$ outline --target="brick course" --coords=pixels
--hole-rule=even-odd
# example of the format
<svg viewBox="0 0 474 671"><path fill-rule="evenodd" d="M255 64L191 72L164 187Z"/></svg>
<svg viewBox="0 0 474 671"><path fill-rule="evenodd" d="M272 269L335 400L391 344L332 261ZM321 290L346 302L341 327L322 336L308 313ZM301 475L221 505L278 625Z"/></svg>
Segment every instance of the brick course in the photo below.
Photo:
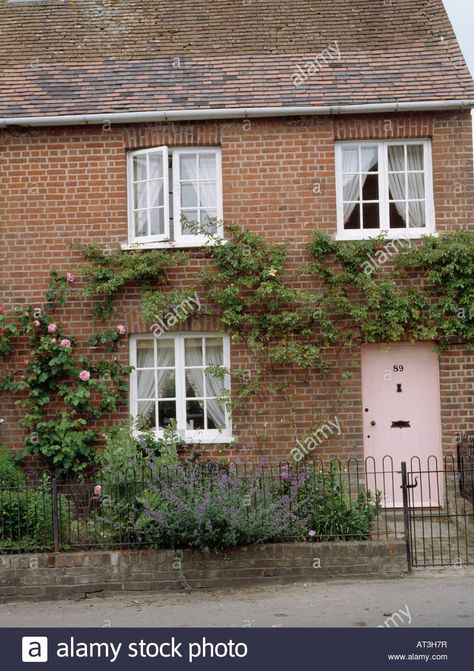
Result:
<svg viewBox="0 0 474 671"><path fill-rule="evenodd" d="M196 550L157 550L99 551L30 555L7 555L0 557L0 602L24 600L50 600L92 596L98 593L145 591L180 591L184 589L227 588L258 584L280 584L299 581L315 581L347 576L354 578L396 578L407 572L404 541L363 541L347 543L304 543L249 546L206 554Z"/></svg>

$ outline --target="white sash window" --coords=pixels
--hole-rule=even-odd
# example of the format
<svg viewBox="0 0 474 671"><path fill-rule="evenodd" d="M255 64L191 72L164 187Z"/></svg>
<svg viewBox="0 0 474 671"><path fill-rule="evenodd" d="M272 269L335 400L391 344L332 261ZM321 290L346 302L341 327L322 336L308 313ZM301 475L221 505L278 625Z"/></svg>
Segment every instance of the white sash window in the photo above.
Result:
<svg viewBox="0 0 474 671"><path fill-rule="evenodd" d="M435 225L433 195L431 145L430 140L389 140L391 141L343 142L336 144L336 178L339 239L358 239L378 236L382 232L386 232L388 238L415 237L434 233Z"/></svg>
<svg viewBox="0 0 474 671"><path fill-rule="evenodd" d="M132 335L130 343L130 361L135 370L131 373L131 415L140 417L145 426L160 435L170 422L176 422L178 433L186 440L196 442L228 442L231 436L230 417L224 398L231 385L227 374L223 381L208 368L213 365L229 369L230 361L230 344L227 336L195 333L154 336Z"/></svg>

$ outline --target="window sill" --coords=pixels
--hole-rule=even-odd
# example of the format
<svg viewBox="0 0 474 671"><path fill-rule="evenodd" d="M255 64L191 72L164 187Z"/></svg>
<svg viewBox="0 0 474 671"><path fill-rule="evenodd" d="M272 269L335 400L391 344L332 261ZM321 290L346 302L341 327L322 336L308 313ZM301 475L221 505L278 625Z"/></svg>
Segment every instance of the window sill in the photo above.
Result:
<svg viewBox="0 0 474 671"><path fill-rule="evenodd" d="M336 235L336 241L350 241L374 239L380 237L381 241L383 234L383 239L388 241L393 240L403 240L407 241L421 239L425 237L438 237L438 233L435 231L423 231L425 232L417 231L410 231L409 235L406 234L409 229L401 229L397 230L382 230L364 231L363 235L349 235L345 233Z"/></svg>
<svg viewBox="0 0 474 671"><path fill-rule="evenodd" d="M218 444L229 444L233 442L234 438L225 434L214 437L207 437L203 436L189 437L184 437L184 442L189 445L195 445Z"/></svg>
<svg viewBox="0 0 474 671"><path fill-rule="evenodd" d="M203 434L199 435L182 437L180 435L180 440L181 440L188 445L196 445L219 444L228 444L233 443L235 439L231 435L224 433L215 436L211 436ZM160 431L154 434L158 440L163 438L163 433ZM132 435L136 438L139 438L141 434L140 431L135 430ZM179 431L177 435L179 436Z"/></svg>
<svg viewBox="0 0 474 671"><path fill-rule="evenodd" d="M203 248L215 246L215 242L206 241L204 242L199 240L194 242L186 242L164 241L157 242L135 243L122 243L120 248L124 251L142 249L176 249L199 248ZM222 239L224 245L228 240Z"/></svg>

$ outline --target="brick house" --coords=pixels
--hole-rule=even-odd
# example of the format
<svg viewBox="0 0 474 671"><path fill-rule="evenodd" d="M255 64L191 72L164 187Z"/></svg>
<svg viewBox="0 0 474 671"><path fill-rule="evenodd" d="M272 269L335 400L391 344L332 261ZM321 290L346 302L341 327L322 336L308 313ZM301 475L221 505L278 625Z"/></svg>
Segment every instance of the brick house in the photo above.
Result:
<svg viewBox="0 0 474 671"><path fill-rule="evenodd" d="M1 0L0 7L0 56L3 66L0 101L2 245L1 300L5 309L42 302L50 269L64 273L77 268L81 258L68 242L95 242L107 248L180 248L190 257L188 265L171 270L175 284L196 289L197 303L205 300L197 275L208 262L201 237L181 219L229 221L287 248L289 267L296 269L308 259L307 245L315 228L341 240L364 239L384 232L393 240L474 228L471 110L474 105L474 86L441 1L324 0L199 2L188 0L170 4L152 1ZM133 286L121 294L117 319L129 333L118 352L120 360L135 367L130 383L130 403L117 418L139 413L158 431L172 418L187 441L209 458L280 460L322 427L329 427L313 454L324 457L402 456L453 453L457 432L472 429L474 354L473 343L459 342L438 356L430 343L355 344L350 351L332 347L327 354L334 365L326 371L295 371L290 388L280 391L278 369L266 377L264 390L230 415L218 400L218 389L202 375L208 363L252 373L254 362L245 343L232 343L218 316L198 309L184 325L155 337L139 308L139 294ZM13 398L2 396L0 441L18 451L24 439ZM84 341L92 334L90 302L82 302L66 315L75 334ZM3 363L4 371L20 369L27 350ZM399 429L395 439L391 422L408 422L413 431ZM312 291L314 281L302 276L295 284ZM341 380L340 369L351 370L351 376Z"/></svg>

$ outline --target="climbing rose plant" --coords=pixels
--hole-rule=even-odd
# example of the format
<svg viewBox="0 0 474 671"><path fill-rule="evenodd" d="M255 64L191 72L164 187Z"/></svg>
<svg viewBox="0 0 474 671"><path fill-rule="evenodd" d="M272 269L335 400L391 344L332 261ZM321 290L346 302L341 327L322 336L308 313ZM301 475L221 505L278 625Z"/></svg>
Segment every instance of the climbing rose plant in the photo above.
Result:
<svg viewBox="0 0 474 671"><path fill-rule="evenodd" d="M52 318L58 307L65 305L68 288L74 281L74 275L70 272L63 278L56 273L51 273L51 279L46 296L46 302L41 308L35 307L17 309L7 319L2 311L0 350L1 354L9 354L19 347L24 348L25 339L29 345L29 353L19 369L4 377L1 382L2 389L18 397L17 404L22 410L21 424L25 430L25 449L27 454L40 455L57 474L71 471L78 472L89 466L94 465L98 456L97 446L101 435L96 427L103 416L114 412L126 401L127 383L131 367L123 366L117 359L91 358L79 353L79 344L76 338L68 333L60 321ZM118 325L116 331L117 337L121 338L127 333L123 325Z"/></svg>

